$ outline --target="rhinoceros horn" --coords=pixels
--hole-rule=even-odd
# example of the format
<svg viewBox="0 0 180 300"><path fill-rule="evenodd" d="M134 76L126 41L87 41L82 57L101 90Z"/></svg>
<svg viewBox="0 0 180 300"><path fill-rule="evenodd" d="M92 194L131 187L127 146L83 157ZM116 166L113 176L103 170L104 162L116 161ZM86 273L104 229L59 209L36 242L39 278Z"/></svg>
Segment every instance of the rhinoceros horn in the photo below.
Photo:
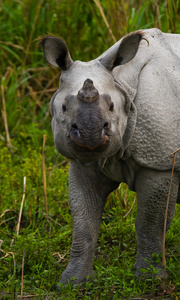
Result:
<svg viewBox="0 0 180 300"><path fill-rule="evenodd" d="M82 88L79 90L78 94L78 98L83 101L88 102L93 102L99 95L98 90L94 87L93 82L90 78L86 79L84 83Z"/></svg>

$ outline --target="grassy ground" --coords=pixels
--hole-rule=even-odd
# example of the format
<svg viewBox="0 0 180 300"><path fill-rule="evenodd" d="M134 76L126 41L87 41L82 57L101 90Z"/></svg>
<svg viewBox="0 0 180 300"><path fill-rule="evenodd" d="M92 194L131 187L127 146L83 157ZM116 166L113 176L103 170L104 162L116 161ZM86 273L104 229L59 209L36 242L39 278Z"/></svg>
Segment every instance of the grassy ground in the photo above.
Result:
<svg viewBox="0 0 180 300"><path fill-rule="evenodd" d="M59 299L180 299L180 206L176 206L176 214L166 240L166 254L169 277L166 282L162 282L157 276L149 280L139 281L134 278L132 270L136 257L136 238L135 229L136 205L136 195L128 190L126 185L122 184L119 189L110 196L105 207L94 263L97 278L97 282L93 285L89 283L83 288L73 288L70 284L58 297L54 288L69 259L72 223L68 199L68 173L69 161L57 153L54 144L50 126L50 120L48 104L50 98L58 85L59 71L47 66L44 60L41 49L36 47L36 39L40 36L49 32L60 35L66 39L74 59L88 60L97 57L124 34L133 30L155 26L165 31L180 33L179 10L179 1L96 1L65 0L39 1L32 0L18 1L0 1L0 74L1 86L0 150L0 299L18 299L22 295L27 299ZM45 157L46 185L43 179L43 170L42 165ZM43 135L46 135L45 151L43 152ZM19 219L20 209L23 204L21 221ZM45 202L44 189L47 193L47 206ZM101 7L106 15L104 17L101 12Z"/></svg>

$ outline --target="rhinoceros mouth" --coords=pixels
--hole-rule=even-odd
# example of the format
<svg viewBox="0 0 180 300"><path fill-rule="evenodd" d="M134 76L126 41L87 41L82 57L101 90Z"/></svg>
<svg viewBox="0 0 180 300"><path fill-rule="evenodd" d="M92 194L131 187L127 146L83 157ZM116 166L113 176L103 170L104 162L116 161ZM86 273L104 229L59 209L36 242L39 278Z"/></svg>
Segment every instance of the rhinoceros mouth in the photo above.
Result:
<svg viewBox="0 0 180 300"><path fill-rule="evenodd" d="M102 146L106 146L107 142L109 141L109 137L105 134L103 133L99 140L94 143L86 143L82 140L80 136L74 133L74 131L73 131L71 132L70 133L70 138L77 147L78 145L78 150L82 149L84 153L84 151L92 152L97 151L99 152L99 150L101 151L104 147Z"/></svg>

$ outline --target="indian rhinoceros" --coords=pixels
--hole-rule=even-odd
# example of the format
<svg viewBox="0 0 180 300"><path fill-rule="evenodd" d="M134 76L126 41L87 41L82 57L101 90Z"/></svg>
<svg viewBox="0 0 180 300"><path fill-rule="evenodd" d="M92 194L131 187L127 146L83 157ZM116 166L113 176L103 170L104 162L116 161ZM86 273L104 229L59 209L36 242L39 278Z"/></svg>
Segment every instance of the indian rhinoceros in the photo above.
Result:
<svg viewBox="0 0 180 300"><path fill-rule="evenodd" d="M137 242L137 259L135 265L135 273L138 277L141 273L140 268L146 268L152 261L152 253L161 254L163 249L163 235L166 205L169 188L173 158L168 156L180 146L180 36L175 34L166 34L157 29L151 29L132 32L124 37L96 59L88 62L73 61L64 40L58 37L46 36L41 41L46 59L50 64L61 69L60 86L50 101L50 110L52 117L52 128L55 144L59 152L70 159L69 186L70 207L73 219L73 234L70 261L59 282L66 284L74 277L73 283L81 283L86 281L87 275L94 277L93 262L100 224L107 196L123 182L127 183L130 189L137 192L138 203L136 224ZM177 156L171 190L167 221L167 231L170 227L175 211L175 204L179 201L180 165L179 153ZM164 269L162 263L154 266L159 269L159 275L164 277Z"/></svg>

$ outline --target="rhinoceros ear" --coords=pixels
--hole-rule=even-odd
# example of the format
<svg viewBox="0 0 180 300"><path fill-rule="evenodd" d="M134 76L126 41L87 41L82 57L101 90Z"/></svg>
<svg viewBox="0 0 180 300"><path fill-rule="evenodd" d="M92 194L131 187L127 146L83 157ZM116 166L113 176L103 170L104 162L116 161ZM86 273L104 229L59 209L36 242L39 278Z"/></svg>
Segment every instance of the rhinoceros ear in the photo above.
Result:
<svg viewBox="0 0 180 300"><path fill-rule="evenodd" d="M68 48L64 40L58 37L51 36L47 36L43 38L42 38L40 42L40 43L43 47L45 57L48 62L53 66L61 68L62 70L66 70L72 65L73 61L68 50Z"/></svg>
<svg viewBox="0 0 180 300"><path fill-rule="evenodd" d="M126 63L133 59L136 54L139 47L139 44L143 37L143 32L139 31L138 32L134 32L127 35L114 45L110 48L98 58L100 62L104 67L110 71L115 67Z"/></svg>

